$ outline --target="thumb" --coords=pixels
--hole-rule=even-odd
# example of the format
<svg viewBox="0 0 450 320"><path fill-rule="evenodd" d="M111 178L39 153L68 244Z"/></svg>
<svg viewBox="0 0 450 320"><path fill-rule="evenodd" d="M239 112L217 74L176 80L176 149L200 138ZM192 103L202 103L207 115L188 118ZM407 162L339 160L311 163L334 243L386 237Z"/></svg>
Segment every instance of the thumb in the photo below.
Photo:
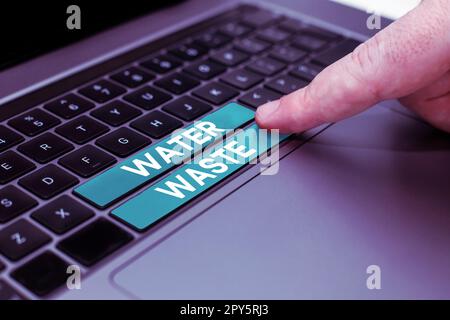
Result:
<svg viewBox="0 0 450 320"><path fill-rule="evenodd" d="M276 128L284 132L300 132L325 123L335 122L360 112L381 101L408 95L445 74L450 68L450 1L444 0L428 0L422 2L418 7L380 32L375 36L359 46L351 53L322 71L309 85L278 100L270 102L258 108L255 119L261 128Z"/></svg>

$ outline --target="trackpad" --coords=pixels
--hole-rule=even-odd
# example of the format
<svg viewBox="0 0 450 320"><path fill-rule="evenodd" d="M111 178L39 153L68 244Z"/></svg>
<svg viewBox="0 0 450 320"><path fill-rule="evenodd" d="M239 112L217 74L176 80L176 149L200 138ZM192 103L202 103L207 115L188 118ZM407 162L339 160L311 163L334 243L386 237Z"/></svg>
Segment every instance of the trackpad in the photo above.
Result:
<svg viewBox="0 0 450 320"><path fill-rule="evenodd" d="M277 174L273 176L258 176L165 240L150 249L129 265L115 274L114 280L117 285L138 298L153 299L288 299L311 298L449 298L450 284L444 280L450 269L450 256L447 251L450 240L450 196L450 139L420 122L384 108L378 107L359 116L333 126L282 160ZM367 286L367 267L376 265L381 271L381 290L369 290Z"/></svg>

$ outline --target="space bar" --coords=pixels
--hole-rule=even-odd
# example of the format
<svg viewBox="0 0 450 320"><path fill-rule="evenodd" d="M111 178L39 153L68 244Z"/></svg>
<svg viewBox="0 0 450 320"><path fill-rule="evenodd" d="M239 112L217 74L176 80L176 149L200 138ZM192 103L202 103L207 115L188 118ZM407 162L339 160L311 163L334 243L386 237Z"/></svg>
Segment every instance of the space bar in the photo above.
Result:
<svg viewBox="0 0 450 320"><path fill-rule="evenodd" d="M233 130L243 126L254 119L254 111L235 103L230 103L220 109L207 115L187 128L183 129L181 133L175 134L136 154L74 189L74 194L100 208L105 208L147 183L177 166L180 162L190 158L194 154L218 140Z"/></svg>
<svg viewBox="0 0 450 320"><path fill-rule="evenodd" d="M218 145L205 152L193 162L184 165L160 181L152 185L142 193L131 199L112 211L111 215L126 223L137 230L142 231L152 226L195 198L213 187L253 160L287 138L285 135L265 134L255 124Z"/></svg>

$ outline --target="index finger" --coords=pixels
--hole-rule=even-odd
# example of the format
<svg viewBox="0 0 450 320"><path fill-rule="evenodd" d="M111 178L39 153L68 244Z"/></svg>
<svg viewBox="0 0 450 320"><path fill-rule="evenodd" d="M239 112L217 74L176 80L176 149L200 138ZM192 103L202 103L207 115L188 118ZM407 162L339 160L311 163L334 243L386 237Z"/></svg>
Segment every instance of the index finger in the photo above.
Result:
<svg viewBox="0 0 450 320"><path fill-rule="evenodd" d="M324 123L335 122L360 112L380 101L404 96L411 93L443 75L450 67L450 1L438 0L436 1L424 1L415 9L358 47L354 51L324 70L306 87L258 108L256 118L258 125L263 128L277 128L284 132L300 132Z"/></svg>

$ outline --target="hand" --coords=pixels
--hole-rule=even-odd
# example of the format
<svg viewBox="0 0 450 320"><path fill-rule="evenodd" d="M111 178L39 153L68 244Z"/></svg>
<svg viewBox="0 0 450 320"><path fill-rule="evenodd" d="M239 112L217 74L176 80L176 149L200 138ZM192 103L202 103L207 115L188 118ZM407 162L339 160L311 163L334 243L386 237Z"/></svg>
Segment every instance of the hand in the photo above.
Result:
<svg viewBox="0 0 450 320"><path fill-rule="evenodd" d="M359 113L383 100L398 98L402 104L414 111L435 127L450 132L450 0L424 0L418 7L358 47L351 53L322 71L308 86L281 98L259 107L256 114L256 121L261 128L278 128L282 133L301 132L325 123L335 122Z"/></svg>

